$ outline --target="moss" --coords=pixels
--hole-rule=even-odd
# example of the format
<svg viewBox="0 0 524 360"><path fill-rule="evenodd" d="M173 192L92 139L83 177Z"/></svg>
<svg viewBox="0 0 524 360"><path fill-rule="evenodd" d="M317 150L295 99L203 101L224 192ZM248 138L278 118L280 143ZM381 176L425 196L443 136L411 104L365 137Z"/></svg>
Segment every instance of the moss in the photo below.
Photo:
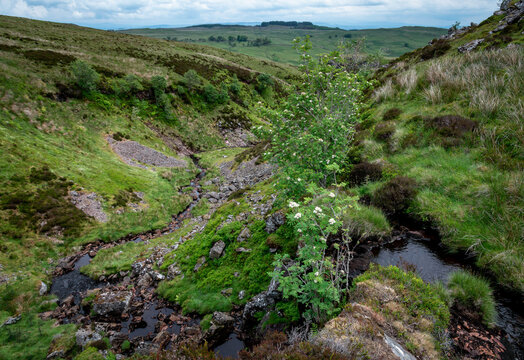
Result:
<svg viewBox="0 0 524 360"><path fill-rule="evenodd" d="M99 350L93 347L89 347L77 356L76 355L75 360L103 360L105 359L103 355L97 351Z"/></svg>

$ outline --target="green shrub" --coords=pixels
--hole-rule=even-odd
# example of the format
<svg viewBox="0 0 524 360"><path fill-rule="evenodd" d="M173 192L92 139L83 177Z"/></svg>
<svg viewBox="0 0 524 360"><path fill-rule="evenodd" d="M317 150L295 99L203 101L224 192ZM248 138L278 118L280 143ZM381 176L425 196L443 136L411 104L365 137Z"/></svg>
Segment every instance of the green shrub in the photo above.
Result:
<svg viewBox="0 0 524 360"><path fill-rule="evenodd" d="M347 176L347 180L351 186L358 186L366 182L377 181L382 178L382 166L377 163L361 162L363 163L356 164Z"/></svg>
<svg viewBox="0 0 524 360"><path fill-rule="evenodd" d="M491 326L495 323L497 315L493 292L488 281L480 277L471 274L465 271L458 271L451 274L448 286L452 300L456 301L459 304L479 314L485 324Z"/></svg>
<svg viewBox="0 0 524 360"><path fill-rule="evenodd" d="M94 91L97 89L97 85L100 80L100 75L87 63L81 60L75 60L71 65L71 70L76 82L77 86L81 89L88 92Z"/></svg>
<svg viewBox="0 0 524 360"><path fill-rule="evenodd" d="M124 340L121 346L121 350L125 352L129 350L131 347L131 342L130 344L129 340Z"/></svg>
<svg viewBox="0 0 524 360"><path fill-rule="evenodd" d="M428 60L434 58L439 57L445 54L451 47L448 40L440 39L433 42L432 44L425 47L420 51L420 58L423 60Z"/></svg>
<svg viewBox="0 0 524 360"><path fill-rule="evenodd" d="M208 104L213 105L226 103L229 99L229 97L227 93L227 90L223 88L219 91L212 84L208 84L204 87L204 91L203 94L205 99Z"/></svg>
<svg viewBox="0 0 524 360"><path fill-rule="evenodd" d="M192 92L196 89L201 85L201 81L200 77L196 71L192 69L191 69L184 73L184 78L185 84L188 90Z"/></svg>
<svg viewBox="0 0 524 360"><path fill-rule="evenodd" d="M259 93L263 93L268 89L273 87L274 85L274 81L270 75L266 74L261 74L257 76L257 81L256 88Z"/></svg>
<svg viewBox="0 0 524 360"><path fill-rule="evenodd" d="M136 75L130 74L124 78L115 80L112 87L116 95L121 97L125 97L133 95L140 91L144 89L142 84L140 80Z"/></svg>
<svg viewBox="0 0 524 360"><path fill-rule="evenodd" d="M93 347L89 347L77 356L76 355L75 360L103 360L105 359L103 355L99 353L97 349Z"/></svg>
<svg viewBox="0 0 524 360"><path fill-rule="evenodd" d="M398 176L393 178L377 189L372 196L372 204L377 207L382 208L387 214L392 215L399 214L406 211L417 192L415 180L411 178L402 176Z"/></svg>
<svg viewBox="0 0 524 360"><path fill-rule="evenodd" d="M154 92L155 97L158 101L162 94L164 94L167 87L167 83L165 78L162 76L153 76L151 80L151 85Z"/></svg>

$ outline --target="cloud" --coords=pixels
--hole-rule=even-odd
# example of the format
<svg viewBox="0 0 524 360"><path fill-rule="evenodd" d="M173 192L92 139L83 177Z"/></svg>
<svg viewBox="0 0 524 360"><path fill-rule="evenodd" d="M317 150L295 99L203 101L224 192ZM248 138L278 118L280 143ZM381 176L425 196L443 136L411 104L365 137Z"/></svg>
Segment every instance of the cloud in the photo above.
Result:
<svg viewBox="0 0 524 360"><path fill-rule="evenodd" d="M456 20L466 23L470 21L479 21L490 15L497 8L494 0L442 0L436 1L414 0L283 0L276 2L272 0L108 0L101 1L82 0L0 0L0 14L19 16L63 22L68 22L97 27L131 27L160 24L185 25L201 23L238 22L256 22L272 20L294 20L343 25L355 28L364 27L374 24L385 26L411 25L448 26Z"/></svg>

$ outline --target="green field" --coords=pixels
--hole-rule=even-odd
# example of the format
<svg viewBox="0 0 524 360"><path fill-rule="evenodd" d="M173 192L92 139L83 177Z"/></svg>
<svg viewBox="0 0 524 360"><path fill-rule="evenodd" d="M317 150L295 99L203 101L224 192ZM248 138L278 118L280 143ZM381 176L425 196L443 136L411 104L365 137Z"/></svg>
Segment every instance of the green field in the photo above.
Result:
<svg viewBox="0 0 524 360"><path fill-rule="evenodd" d="M256 57L269 59L275 61L293 64L298 64L298 55L292 47L292 40L297 37L310 36L314 47L313 52L317 54L333 51L340 42L366 38L367 52L374 53L380 51L387 57L397 57L405 53L426 45L429 41L446 33L446 29L429 27L405 27L386 29L354 30L344 30L335 28L323 29L302 29L284 26L271 25L266 27L254 26L202 26L182 28L142 29L122 30L123 33L145 36L162 39L205 44ZM249 46L249 42L258 39L267 38L272 42L268 45L256 46ZM236 38L239 36L247 36L248 41L241 42L237 41L229 42L228 37ZM212 36L216 37L221 36L226 40L220 42L208 40Z"/></svg>

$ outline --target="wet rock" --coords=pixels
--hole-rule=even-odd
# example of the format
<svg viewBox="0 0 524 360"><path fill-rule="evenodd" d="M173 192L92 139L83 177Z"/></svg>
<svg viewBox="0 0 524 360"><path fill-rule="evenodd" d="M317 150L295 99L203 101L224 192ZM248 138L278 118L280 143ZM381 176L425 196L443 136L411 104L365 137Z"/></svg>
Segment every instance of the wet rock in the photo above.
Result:
<svg viewBox="0 0 524 360"><path fill-rule="evenodd" d="M106 290L107 291L100 292L95 298L93 302L93 310L97 315L106 316L111 314L115 315L119 315L127 311L132 295L131 291L117 290L116 291Z"/></svg>
<svg viewBox="0 0 524 360"><path fill-rule="evenodd" d="M285 217L283 213L281 212L276 212L268 217L266 220L266 226L265 228L266 232L270 234L274 232L281 226L285 223Z"/></svg>
<svg viewBox="0 0 524 360"><path fill-rule="evenodd" d="M240 233L237 239L238 242L242 242L250 238L251 237L251 233L248 227L245 227Z"/></svg>
<svg viewBox="0 0 524 360"><path fill-rule="evenodd" d="M142 356L146 356L156 354L159 352L160 348L158 344L141 341L136 347L135 350L135 354L141 355Z"/></svg>
<svg viewBox="0 0 524 360"><path fill-rule="evenodd" d="M171 336L168 331L164 330L158 333L153 340L153 343L157 344L161 347L169 341Z"/></svg>
<svg viewBox="0 0 524 360"><path fill-rule="evenodd" d="M227 338L233 329L235 320L234 318L226 313L220 312L215 312L212 317L211 324L210 328L202 335L202 342L206 342L212 347L220 343Z"/></svg>
<svg viewBox="0 0 524 360"><path fill-rule="evenodd" d="M102 336L96 332L90 330L84 329L80 329L76 332L75 336L76 338L76 344L81 347L83 348L87 347L92 344L101 340L102 340Z"/></svg>
<svg viewBox="0 0 524 360"><path fill-rule="evenodd" d="M214 244L209 253L209 257L212 259L216 259L222 256L224 250L226 245L223 241L220 240Z"/></svg>
<svg viewBox="0 0 524 360"><path fill-rule="evenodd" d="M43 296L47 293L48 289L47 285L43 282L42 281L40 287L39 291L39 295L42 296Z"/></svg>
<svg viewBox="0 0 524 360"><path fill-rule="evenodd" d="M274 307L277 301L281 298L282 294L278 289L279 285L278 281L276 279L272 279L268 288L268 290L257 295L250 301L245 305L242 317L246 325L256 320L255 315L259 311L266 312Z"/></svg>
<svg viewBox="0 0 524 360"><path fill-rule="evenodd" d="M138 286L142 288L146 288L150 287L153 283L154 281L152 277L147 273L144 273L139 279L137 283Z"/></svg>
<svg viewBox="0 0 524 360"><path fill-rule="evenodd" d="M206 261L206 257L204 256L203 256L198 259L196 264L193 269L194 272L196 272L204 265Z"/></svg>

